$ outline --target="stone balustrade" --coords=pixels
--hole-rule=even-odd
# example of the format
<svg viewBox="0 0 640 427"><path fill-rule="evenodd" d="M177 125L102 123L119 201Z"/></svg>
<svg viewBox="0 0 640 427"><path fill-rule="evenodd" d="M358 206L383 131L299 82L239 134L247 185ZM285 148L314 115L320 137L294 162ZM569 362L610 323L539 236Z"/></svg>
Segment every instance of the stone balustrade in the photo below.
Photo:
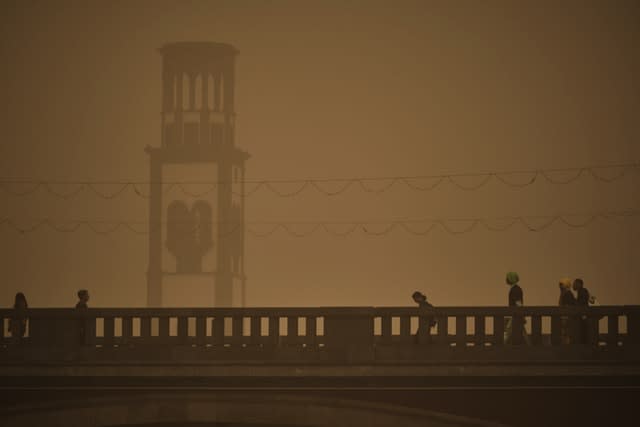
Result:
<svg viewBox="0 0 640 427"><path fill-rule="evenodd" d="M8 331L9 319L16 314L10 309L0 310L3 332L0 336L0 359L23 361L37 360L186 361L280 361L305 363L343 361L356 363L421 362L506 360L604 360L640 360L640 306L598 306L589 308L531 307L441 307L421 310L415 307L329 307L307 308L93 308L83 312L72 309L49 308L29 309L25 314L28 319L28 333L21 339L14 339ZM435 327L427 327L433 319Z"/></svg>

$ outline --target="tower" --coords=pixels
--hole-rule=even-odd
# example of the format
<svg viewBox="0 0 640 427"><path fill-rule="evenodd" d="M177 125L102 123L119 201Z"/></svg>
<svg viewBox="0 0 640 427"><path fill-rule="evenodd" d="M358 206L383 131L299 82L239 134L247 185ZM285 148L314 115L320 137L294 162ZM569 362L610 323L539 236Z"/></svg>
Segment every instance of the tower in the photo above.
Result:
<svg viewBox="0 0 640 427"><path fill-rule="evenodd" d="M244 192L245 163L249 154L235 146L234 73L236 49L228 44L201 42L180 42L165 45L159 49L162 59L161 147L146 147L150 163L149 226L149 255L147 275L147 304L154 307L167 306L167 293L179 296L188 293L203 306L223 306L244 305L246 278L244 274ZM196 192L185 191L185 186L163 186L163 182L182 182L193 180L210 183L206 191Z"/></svg>

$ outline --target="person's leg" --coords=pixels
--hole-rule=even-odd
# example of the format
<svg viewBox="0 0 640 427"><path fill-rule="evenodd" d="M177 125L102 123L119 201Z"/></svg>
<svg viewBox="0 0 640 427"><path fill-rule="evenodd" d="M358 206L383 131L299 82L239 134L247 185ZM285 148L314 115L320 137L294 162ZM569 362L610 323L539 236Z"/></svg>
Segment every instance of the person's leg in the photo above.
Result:
<svg viewBox="0 0 640 427"><path fill-rule="evenodd" d="M527 334L526 319L524 323L523 321L522 330L522 334L523 340L526 345L531 345L531 339L528 333Z"/></svg>
<svg viewBox="0 0 640 427"><path fill-rule="evenodd" d="M568 320L570 320L566 317L562 317L561 320L561 326L560 330L561 342L564 345L568 345L569 343L568 324Z"/></svg>
<svg viewBox="0 0 640 427"><path fill-rule="evenodd" d="M506 319L505 317L504 337L504 343L506 344L511 342L512 330L512 319L511 317L507 317Z"/></svg>

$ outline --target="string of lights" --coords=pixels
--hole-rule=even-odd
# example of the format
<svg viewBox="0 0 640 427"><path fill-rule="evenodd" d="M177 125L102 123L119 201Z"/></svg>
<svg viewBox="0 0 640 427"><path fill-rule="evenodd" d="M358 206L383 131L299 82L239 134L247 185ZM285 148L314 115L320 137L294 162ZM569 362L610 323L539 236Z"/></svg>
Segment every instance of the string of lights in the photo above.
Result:
<svg viewBox="0 0 640 427"><path fill-rule="evenodd" d="M9 195L18 196L26 196L42 191L62 199L71 199L86 191L102 199L113 199L129 192L145 199L150 197L150 186L159 183L164 194L177 190L190 197L198 198L214 193L219 187L230 185L233 195L248 197L263 189L279 197L294 197L312 189L323 196L335 196L343 193L356 185L362 191L368 193L384 193L401 184L414 191L431 191L446 183L465 191L475 191L485 186L493 180L512 188L523 188L529 186L542 179L550 184L565 185L573 183L584 175L588 175L599 182L612 183L625 177L631 172L640 170L640 163L627 163L625 164L586 166L582 167L477 173L469 173L434 175L327 178L309 179L247 180L234 182L214 181L165 181L161 182L141 181L63 181L5 178L0 179L0 190ZM196 191L187 186L207 187ZM469 179L477 179L475 183L468 183ZM237 190L244 185L244 192ZM612 175L603 171L615 171Z"/></svg>
<svg viewBox="0 0 640 427"><path fill-rule="evenodd" d="M519 224L528 231L535 232L543 231L556 223L560 223L570 228L584 228L599 220L619 220L627 218L636 218L640 216L640 211L635 210L593 213L572 213L549 216L518 216L487 218L447 218L404 220L376 220L296 222L247 221L244 225L240 222L210 222L209 225L222 224L225 231L219 236L224 237L232 235L243 229L251 236L259 238L269 237L280 231L294 237L307 237L320 231L336 237L346 237L359 230L365 234L375 236L386 236L396 229L400 229L411 235L426 236L438 227L447 233L453 235L469 233L479 227L491 232L504 232ZM72 220L58 220L46 218L17 221L9 218L0 219L0 224L21 233L31 233L47 227L57 232L66 233L77 232L84 227L98 235L108 235L123 230L139 235L145 235L154 230L172 224L182 224L180 232L188 234L195 231L188 222L164 221L153 223L147 221L95 220L80 219Z"/></svg>

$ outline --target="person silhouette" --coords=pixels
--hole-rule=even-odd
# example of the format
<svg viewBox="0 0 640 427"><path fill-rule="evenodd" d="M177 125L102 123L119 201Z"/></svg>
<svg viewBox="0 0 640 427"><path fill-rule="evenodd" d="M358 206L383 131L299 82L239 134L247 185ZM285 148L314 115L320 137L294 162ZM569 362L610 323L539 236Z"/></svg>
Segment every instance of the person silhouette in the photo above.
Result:
<svg viewBox="0 0 640 427"><path fill-rule="evenodd" d="M88 309L89 294L88 290L84 289L82 289L77 292L77 295L79 300L77 304L76 305L76 309Z"/></svg>
<svg viewBox="0 0 640 427"><path fill-rule="evenodd" d="M9 321L8 329L11 334L13 341L17 343L22 341L23 338L26 333L28 320L27 315L28 304L24 293L19 292L15 294L14 305L14 311Z"/></svg>
<svg viewBox="0 0 640 427"><path fill-rule="evenodd" d="M523 291L519 284L519 277L518 273L511 271L506 274L505 283L511 287L508 294L508 307L519 307L523 306ZM505 317L504 338L504 343L511 343L513 332L513 321L512 317ZM526 333L524 329L524 325L522 325L522 334L526 341L527 340Z"/></svg>
<svg viewBox="0 0 640 427"><path fill-rule="evenodd" d="M77 295L79 300L75 307L82 314L82 318L78 319L78 338L81 345L86 344L87 340L87 334L88 320L84 318L88 310L89 293L87 289L82 289L77 292Z"/></svg>
<svg viewBox="0 0 640 427"><path fill-rule="evenodd" d="M562 278L559 282L559 286L560 292L559 301L558 305L562 307L572 306L576 305L577 302L575 297L571 291L572 286L572 282L570 278Z"/></svg>
<svg viewBox="0 0 640 427"><path fill-rule="evenodd" d="M584 287L584 283L582 279L576 278L573 282L572 288L576 293L576 305L582 307L588 307L590 303L591 296L588 290ZM589 337L589 323L586 315L582 315L580 319L580 344L587 344Z"/></svg>
<svg viewBox="0 0 640 427"><path fill-rule="evenodd" d="M588 306L590 302L591 297L589 291L584 287L584 283L582 279L576 278L573 282L572 288L576 293L576 305L581 306Z"/></svg>
<svg viewBox="0 0 640 427"><path fill-rule="evenodd" d="M430 340L430 329L436 326L437 322L431 317L428 317L419 319L418 329L415 336L415 342L418 343L424 339L428 343ZM433 308L433 305L428 302L426 295L416 290L412 295L412 299L418 304L418 307L421 311L425 309Z"/></svg>
<svg viewBox="0 0 640 427"><path fill-rule="evenodd" d="M559 282L560 295L558 305L561 307L570 307L576 305L576 299L571 291L572 283L570 278L566 277L561 279ZM561 316L560 321L560 336L562 344L570 344L570 320L568 316Z"/></svg>

